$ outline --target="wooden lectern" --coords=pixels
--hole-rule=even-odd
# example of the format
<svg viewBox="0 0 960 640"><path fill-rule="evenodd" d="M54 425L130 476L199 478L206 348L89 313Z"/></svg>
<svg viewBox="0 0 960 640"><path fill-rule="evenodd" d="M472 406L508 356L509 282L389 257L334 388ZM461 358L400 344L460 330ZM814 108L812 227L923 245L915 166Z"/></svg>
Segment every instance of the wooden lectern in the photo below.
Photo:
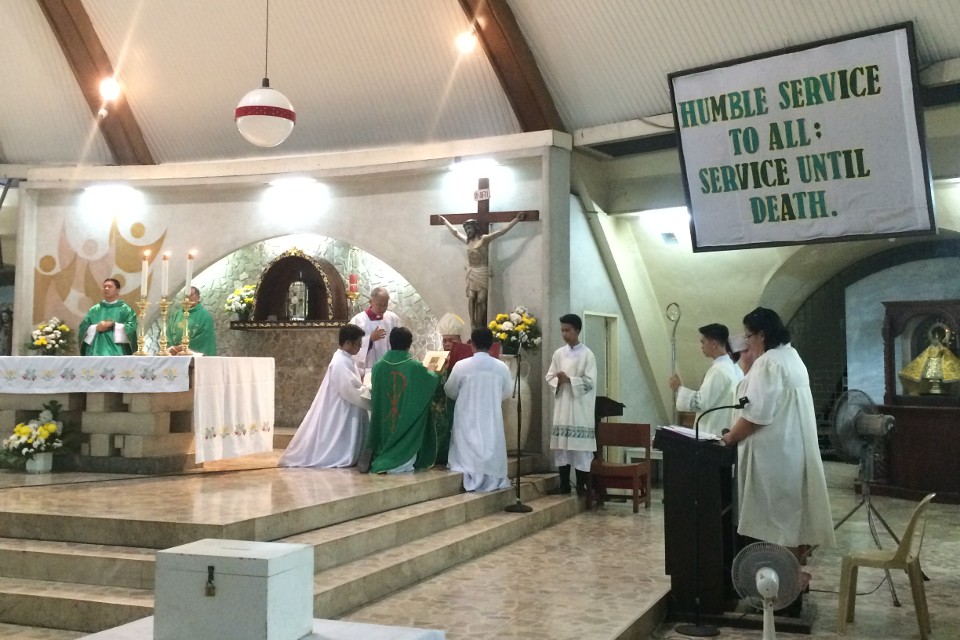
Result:
<svg viewBox="0 0 960 640"><path fill-rule="evenodd" d="M715 441L699 441L667 429L658 429L653 448L663 451L663 484L665 559L665 571L671 578L671 591L678 615L684 619L696 613L696 597L700 596L700 614L719 615L735 606L738 598L731 581L730 570L737 550L735 511L736 485L734 471L738 450L733 446L724 446ZM697 486L699 477L699 501Z"/></svg>

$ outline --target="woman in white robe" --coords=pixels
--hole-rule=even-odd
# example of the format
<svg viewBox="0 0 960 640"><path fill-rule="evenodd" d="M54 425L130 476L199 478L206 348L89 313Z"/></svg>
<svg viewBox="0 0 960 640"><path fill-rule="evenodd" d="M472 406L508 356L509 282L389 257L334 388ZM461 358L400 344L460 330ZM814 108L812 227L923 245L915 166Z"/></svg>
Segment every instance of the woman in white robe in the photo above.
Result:
<svg viewBox="0 0 960 640"><path fill-rule="evenodd" d="M317 467L324 468L347 467L356 465L365 440L369 417L370 399L361 394L362 385L361 377L353 358L360 349L364 333L361 328L351 324L340 328L340 348L334 353L323 380L310 408L278 463L282 467Z"/></svg>
<svg viewBox="0 0 960 640"><path fill-rule="evenodd" d="M724 324L712 323L699 328L702 353L713 361L698 391L682 386L681 378L674 373L669 380L669 385L677 394L676 407L678 411L696 412L695 424L701 432L713 434L719 436L734 423L730 409L717 411L703 415L707 410L717 407L734 405L737 401L736 388L743 375L739 368L730 357L729 332Z"/></svg>
<svg viewBox="0 0 960 640"><path fill-rule="evenodd" d="M823 466L819 451L814 407L807 370L789 341L789 332L774 311L758 307L743 319L749 351L757 357L740 387L748 402L731 431L722 438L724 444L740 443L738 472L739 514L738 531L741 535L789 547L799 554L799 547L809 545L835 546L833 525Z"/></svg>

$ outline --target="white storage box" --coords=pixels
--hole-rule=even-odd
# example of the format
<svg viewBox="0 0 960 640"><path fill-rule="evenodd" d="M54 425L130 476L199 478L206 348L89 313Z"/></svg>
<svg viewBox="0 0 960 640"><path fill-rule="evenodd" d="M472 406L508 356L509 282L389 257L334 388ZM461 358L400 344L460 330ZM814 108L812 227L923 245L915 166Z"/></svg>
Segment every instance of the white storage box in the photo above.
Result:
<svg viewBox="0 0 960 640"><path fill-rule="evenodd" d="M298 640L311 633L313 622L313 548L309 545L213 539L203 540L157 552L156 562L154 640ZM207 587L212 572L212 590Z"/></svg>

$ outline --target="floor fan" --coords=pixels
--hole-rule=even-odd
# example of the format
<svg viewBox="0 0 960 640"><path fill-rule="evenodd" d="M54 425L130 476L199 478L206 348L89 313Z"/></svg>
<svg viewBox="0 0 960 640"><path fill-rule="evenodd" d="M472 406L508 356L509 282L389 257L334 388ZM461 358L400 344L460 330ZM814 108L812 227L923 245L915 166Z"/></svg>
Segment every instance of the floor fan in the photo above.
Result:
<svg viewBox="0 0 960 640"><path fill-rule="evenodd" d="M763 640L776 640L774 619L774 612L791 604L801 594L801 567L795 556L786 547L766 542L755 542L743 548L734 559L731 572L733 585L740 596L752 606L763 611Z"/></svg>

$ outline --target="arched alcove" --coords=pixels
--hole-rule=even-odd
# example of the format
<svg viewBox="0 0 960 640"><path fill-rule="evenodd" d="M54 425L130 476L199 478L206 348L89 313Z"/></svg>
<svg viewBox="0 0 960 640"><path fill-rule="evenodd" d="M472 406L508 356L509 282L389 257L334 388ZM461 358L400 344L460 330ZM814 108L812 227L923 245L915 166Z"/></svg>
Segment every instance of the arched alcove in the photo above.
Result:
<svg viewBox="0 0 960 640"><path fill-rule="evenodd" d="M348 322L349 312L344 284L344 278L332 263L322 258L311 256L294 247L282 253L273 259L264 270L257 286L253 316L255 322L290 322L287 304L289 286L296 281L303 281L307 289L307 310L306 321Z"/></svg>

